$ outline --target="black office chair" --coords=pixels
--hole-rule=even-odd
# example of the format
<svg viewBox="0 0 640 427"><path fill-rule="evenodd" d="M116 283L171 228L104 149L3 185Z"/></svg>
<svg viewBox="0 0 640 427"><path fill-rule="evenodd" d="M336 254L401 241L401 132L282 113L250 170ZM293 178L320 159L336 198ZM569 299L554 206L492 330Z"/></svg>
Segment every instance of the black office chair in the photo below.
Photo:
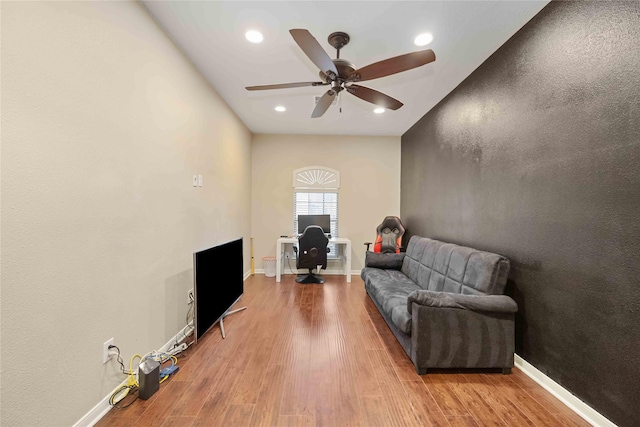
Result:
<svg viewBox="0 0 640 427"><path fill-rule="evenodd" d="M303 268L309 268L309 274L301 274L296 278L296 282L301 283L317 283L321 284L325 282L325 279L319 275L321 269L327 267L327 254L329 251L328 244L329 240L320 226L312 225L307 227L298 239L298 248L294 246L294 250L296 253L296 266L298 269ZM318 268L318 274L313 273L313 268Z"/></svg>

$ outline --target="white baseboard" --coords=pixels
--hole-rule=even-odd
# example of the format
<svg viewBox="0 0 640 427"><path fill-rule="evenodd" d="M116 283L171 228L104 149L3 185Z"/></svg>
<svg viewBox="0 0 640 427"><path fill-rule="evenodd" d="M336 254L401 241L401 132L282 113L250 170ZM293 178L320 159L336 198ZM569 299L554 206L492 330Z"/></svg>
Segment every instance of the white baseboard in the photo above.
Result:
<svg viewBox="0 0 640 427"><path fill-rule="evenodd" d="M111 407L109 403L109 398L113 392L104 398L79 420L72 427L92 427L110 411ZM125 381L116 388L119 388L127 382Z"/></svg>
<svg viewBox="0 0 640 427"><path fill-rule="evenodd" d="M92 427L109 412L112 408L109 403L109 399L115 390L126 384L127 380L125 380L115 388L86 414L72 426L75 427ZM165 352L172 347L176 340L182 338L190 326L186 326L173 337L159 349L156 351L161 352Z"/></svg>
<svg viewBox="0 0 640 427"><path fill-rule="evenodd" d="M592 425L599 427L617 427L616 425L599 413L582 401L577 397L547 376L525 360L516 354L514 359L515 366L558 399L577 414Z"/></svg>

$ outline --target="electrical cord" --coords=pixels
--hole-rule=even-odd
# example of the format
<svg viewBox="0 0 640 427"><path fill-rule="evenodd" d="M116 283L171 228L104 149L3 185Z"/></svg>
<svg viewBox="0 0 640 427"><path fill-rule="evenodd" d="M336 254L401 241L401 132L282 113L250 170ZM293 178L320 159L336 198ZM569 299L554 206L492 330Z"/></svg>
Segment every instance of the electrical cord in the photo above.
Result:
<svg viewBox="0 0 640 427"><path fill-rule="evenodd" d="M145 360L149 359L157 361L160 365L160 379L159 383L161 384L177 371L177 369L171 369L175 366L177 366L178 360L176 356L170 354L164 353L158 352L160 353L153 353L149 355L144 357ZM171 363L167 367L167 362Z"/></svg>
<svg viewBox="0 0 640 427"><path fill-rule="evenodd" d="M138 397L138 388L139 386L136 374L138 373L133 370L133 361L137 358L143 359L140 355L136 354L130 358L129 371L126 371L121 355L120 349L114 345L109 345L108 350L115 349L117 352L116 360L120 365L121 370L123 374L127 375L127 383L114 391L109 399L109 404L116 408L122 409L131 405ZM129 396L136 396L125 404L121 406L119 403Z"/></svg>
<svg viewBox="0 0 640 427"><path fill-rule="evenodd" d="M109 402L111 406L119 409L123 409L128 407L132 405L139 397L138 392L139 391L138 387L134 387L126 385L119 387L110 397ZM120 404L124 399L129 396L136 396L125 404Z"/></svg>
<svg viewBox="0 0 640 427"><path fill-rule="evenodd" d="M188 309L185 320L186 324L186 328L182 332L182 338L179 338L179 334L177 335L174 343L172 348L175 348L179 346L181 341L185 339L189 336L191 332L188 334L184 333L189 330L193 331L195 328L194 322L195 314L195 303L194 299L193 294L190 294L190 301L188 304Z"/></svg>
<svg viewBox="0 0 640 427"><path fill-rule="evenodd" d="M178 370L176 369L168 369L178 364L178 357L162 352L157 352L153 351L142 356L135 354L131 357L128 372L125 367L119 347L113 345L109 345L107 350L116 350L116 359L122 373L127 376L126 384L119 387L112 393L109 399L109 404L113 407L123 409L132 405L139 398L139 390L138 371L133 369L134 360L140 359L140 363L147 359L156 360L160 365L161 372L165 370L165 374L161 374L159 384L163 383L172 375ZM187 326L190 326L190 313L194 307L194 301L192 296L190 303L190 309L187 313ZM134 397L123 404L119 404L129 397ZM164 365L170 363L169 368Z"/></svg>
<svg viewBox="0 0 640 427"><path fill-rule="evenodd" d="M121 354L120 350L117 346L113 345L109 345L107 350L116 349L117 352L116 359L119 364L121 368L122 373L126 375L131 375L131 372L126 371L125 368Z"/></svg>
<svg viewBox="0 0 640 427"><path fill-rule="evenodd" d="M127 375L127 383L114 391L109 399L109 404L113 407L121 409L128 407L139 398L139 382L137 377L138 372L133 370L133 363L135 359L140 359L141 362L148 359L154 360L161 364L161 370L164 370L166 362L170 362L171 366L175 366L178 361L175 356L159 352L151 352L143 356L136 354L131 357L130 362L129 371L127 372L122 361L119 348L113 345L108 347L117 349L117 359L123 373ZM161 384L167 380L175 371L169 374L162 375L159 382ZM125 404L119 404L129 396L136 396Z"/></svg>
<svg viewBox="0 0 640 427"><path fill-rule="evenodd" d="M291 273L294 274L295 274L293 269L291 265L291 260L290 256L287 260L288 266L290 270Z"/></svg>
<svg viewBox="0 0 640 427"><path fill-rule="evenodd" d="M297 274L297 270L295 273L291 265L291 257L289 257L288 256L287 261L291 274ZM296 258L298 257L298 249L294 244L293 248Z"/></svg>

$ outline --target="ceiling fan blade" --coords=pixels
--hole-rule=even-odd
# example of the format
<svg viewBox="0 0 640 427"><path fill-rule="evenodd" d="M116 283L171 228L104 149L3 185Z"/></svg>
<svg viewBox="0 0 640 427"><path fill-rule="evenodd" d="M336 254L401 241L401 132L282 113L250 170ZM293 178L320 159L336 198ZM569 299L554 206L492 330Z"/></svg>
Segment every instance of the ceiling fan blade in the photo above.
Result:
<svg viewBox="0 0 640 427"><path fill-rule="evenodd" d="M346 87L346 91L366 101L387 109L396 110L403 106L403 103L385 94L373 89L366 87L353 84Z"/></svg>
<svg viewBox="0 0 640 427"><path fill-rule="evenodd" d="M293 83L277 84L267 85L249 86L245 89L251 91L260 90L280 89L289 88L306 87L313 86L317 86L328 85L328 83L320 82L301 82L297 83Z"/></svg>
<svg viewBox="0 0 640 427"><path fill-rule="evenodd" d="M337 76L338 72L336 67L332 60L326 52L308 30L302 29L291 29L290 33L296 42L303 51L319 69L328 75L332 72L333 74Z"/></svg>
<svg viewBox="0 0 640 427"><path fill-rule="evenodd" d="M347 77L347 81L363 81L375 79L387 76L412 69L426 64L435 61L436 57L433 51L429 49L398 56L374 63L354 71Z"/></svg>
<svg viewBox="0 0 640 427"><path fill-rule="evenodd" d="M329 89L321 98L318 102L312 113L311 117L316 118L320 117L325 113L332 103L337 93L333 89Z"/></svg>

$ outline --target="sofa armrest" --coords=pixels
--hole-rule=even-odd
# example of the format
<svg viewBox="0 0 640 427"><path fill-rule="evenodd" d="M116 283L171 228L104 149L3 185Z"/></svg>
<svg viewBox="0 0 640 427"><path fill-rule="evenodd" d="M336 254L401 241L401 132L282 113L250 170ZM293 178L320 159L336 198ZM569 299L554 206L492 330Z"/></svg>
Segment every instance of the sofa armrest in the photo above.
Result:
<svg viewBox="0 0 640 427"><path fill-rule="evenodd" d="M446 308L455 308L481 312L506 313L515 313L518 309L517 303L511 298L505 295L470 295L422 290L417 290L408 295L407 310L412 314L412 306L414 302L417 304L424 306Z"/></svg>
<svg viewBox="0 0 640 427"><path fill-rule="evenodd" d="M411 359L419 375L424 375L431 368L495 368L508 369L514 366L515 336L515 313L479 311L446 307L436 307L421 305L414 301L413 304L411 330Z"/></svg>

